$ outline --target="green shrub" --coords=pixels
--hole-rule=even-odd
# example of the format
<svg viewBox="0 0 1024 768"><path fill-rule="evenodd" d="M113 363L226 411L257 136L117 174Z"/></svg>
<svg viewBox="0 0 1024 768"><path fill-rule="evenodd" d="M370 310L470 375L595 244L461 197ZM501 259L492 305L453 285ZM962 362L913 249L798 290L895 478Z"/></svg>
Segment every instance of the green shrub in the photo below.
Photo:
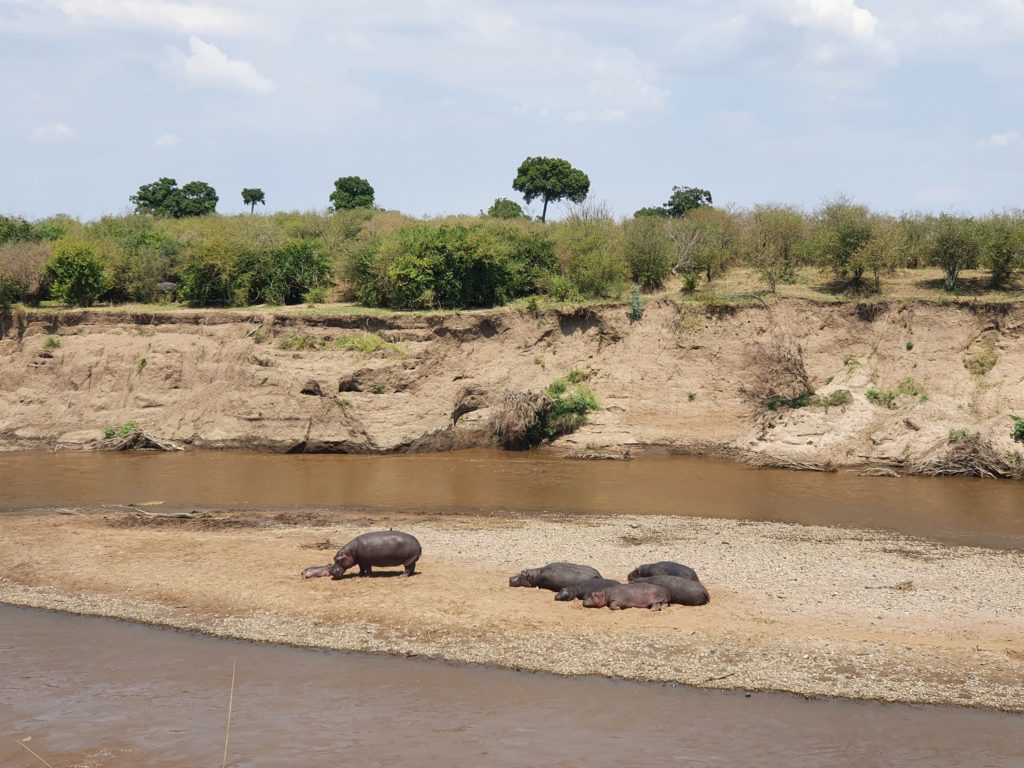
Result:
<svg viewBox="0 0 1024 768"><path fill-rule="evenodd" d="M998 356L993 347L989 344L983 343L980 347L964 357L963 362L966 369L973 375L981 377L987 375L998 362Z"/></svg>
<svg viewBox="0 0 1024 768"><path fill-rule="evenodd" d="M104 439L110 439L116 437L126 437L139 430L138 424L134 421L128 421L119 428L111 427L104 429L103 434Z"/></svg>
<svg viewBox="0 0 1024 768"><path fill-rule="evenodd" d="M52 296L71 306L89 306L96 302L110 286L102 260L90 245L79 241L65 240L58 242L47 265L47 273L50 280L50 291Z"/></svg>
<svg viewBox="0 0 1024 768"><path fill-rule="evenodd" d="M35 239L32 226L29 222L23 219L14 217L9 217L0 215L0 245L10 242L15 242L31 240Z"/></svg>
<svg viewBox="0 0 1024 768"><path fill-rule="evenodd" d="M617 243L618 231L614 222L603 218L592 219L574 218L551 226L561 274L568 280L577 298L614 298L620 296L629 278L629 267Z"/></svg>
<svg viewBox="0 0 1024 768"><path fill-rule="evenodd" d="M1017 416L1012 416L1013 424L1011 435L1014 441L1024 443L1024 418Z"/></svg>
<svg viewBox="0 0 1024 768"><path fill-rule="evenodd" d="M52 336L47 336L47 337L42 347L47 350L58 349L62 345L58 337Z"/></svg>
<svg viewBox="0 0 1024 768"><path fill-rule="evenodd" d="M891 409L895 407L896 399L901 396L911 396L923 401L928 399L927 393L923 386L914 379L909 377L902 380L894 387L890 389L870 389L865 394L866 398L873 404Z"/></svg>
<svg viewBox="0 0 1024 768"><path fill-rule="evenodd" d="M386 390L385 385L378 383L371 386L369 391L373 394L384 394Z"/></svg>
<svg viewBox="0 0 1024 768"><path fill-rule="evenodd" d="M955 443L965 439L968 435L968 430L965 428L951 428L948 433L948 443Z"/></svg>
<svg viewBox="0 0 1024 768"><path fill-rule="evenodd" d="M819 396L814 398L814 405L822 407L826 409L833 407L839 407L847 405L852 402L852 396L850 390L838 389L823 397Z"/></svg>
<svg viewBox="0 0 1024 768"><path fill-rule="evenodd" d="M930 263L943 269L945 275L944 282L946 290L954 292L957 288L958 277L961 270L976 267L980 252L980 244L977 224L973 219L942 214L934 223L929 243L928 256Z"/></svg>
<svg viewBox="0 0 1024 768"><path fill-rule="evenodd" d="M307 334L295 333L282 340L279 345L281 349L288 351L306 351L323 349L325 345L325 340Z"/></svg>
<svg viewBox="0 0 1024 768"><path fill-rule="evenodd" d="M636 322L643 318L644 306L644 301L640 293L639 287L634 284L631 288L629 300L628 304L629 308L629 319Z"/></svg>
<svg viewBox="0 0 1024 768"><path fill-rule="evenodd" d="M672 241L668 238L666 220L648 216L628 220L622 224L621 246L633 280L641 289L649 291L661 288L669 274L673 259Z"/></svg>
<svg viewBox="0 0 1024 768"><path fill-rule="evenodd" d="M538 414L537 423L531 428L529 436L531 443L536 443L574 432L587 423L587 414L600 408L596 398L588 388L581 384L571 384L564 379L555 379L545 391L551 402L550 407Z"/></svg>
<svg viewBox="0 0 1024 768"><path fill-rule="evenodd" d="M356 351L364 354L371 355L378 352L383 352L387 354L402 354L402 349L399 344L388 342L376 334L365 332L358 332L351 334L345 335L331 343L331 348Z"/></svg>
<svg viewBox="0 0 1024 768"><path fill-rule="evenodd" d="M555 267L553 244L544 232L529 226L497 221L486 221L469 224L423 223L404 227L371 241L352 252L345 273L354 287L357 299L364 304L404 309L487 307L503 304L515 298L538 292L542 277Z"/></svg>

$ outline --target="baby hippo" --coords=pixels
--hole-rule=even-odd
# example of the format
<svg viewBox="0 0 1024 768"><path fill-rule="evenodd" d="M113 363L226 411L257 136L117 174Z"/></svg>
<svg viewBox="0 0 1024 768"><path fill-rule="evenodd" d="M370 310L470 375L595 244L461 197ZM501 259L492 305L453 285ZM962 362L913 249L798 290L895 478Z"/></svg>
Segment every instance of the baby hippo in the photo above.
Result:
<svg viewBox="0 0 1024 768"><path fill-rule="evenodd" d="M588 597L591 593L599 589L620 585L621 583L615 580L602 578L600 579L590 579L574 585L566 586L557 593L554 599L557 601L571 601Z"/></svg>
<svg viewBox="0 0 1024 768"><path fill-rule="evenodd" d="M640 577L647 577L667 575L680 577L699 581L697 574L692 568L682 564L670 561L659 561L659 562L641 565L628 574L627 581L632 582Z"/></svg>
<svg viewBox="0 0 1024 768"><path fill-rule="evenodd" d="M527 569L509 578L509 587L536 587L557 592L566 587L593 579L600 579L601 575L597 570L589 566L560 562L555 562L539 568Z"/></svg>
<svg viewBox="0 0 1024 768"><path fill-rule="evenodd" d="M631 581L632 584L652 584L664 587L669 591L671 603L690 606L697 606L704 605L710 602L710 597L705 587L698 581L692 579L676 576L658 575L660 576L640 577Z"/></svg>
<svg viewBox="0 0 1024 768"><path fill-rule="evenodd" d="M626 608L649 608L653 611L659 611L670 603L671 595L663 585L645 584L630 584L614 586L592 592L583 602L584 607L593 607L598 608L607 606L614 610Z"/></svg>

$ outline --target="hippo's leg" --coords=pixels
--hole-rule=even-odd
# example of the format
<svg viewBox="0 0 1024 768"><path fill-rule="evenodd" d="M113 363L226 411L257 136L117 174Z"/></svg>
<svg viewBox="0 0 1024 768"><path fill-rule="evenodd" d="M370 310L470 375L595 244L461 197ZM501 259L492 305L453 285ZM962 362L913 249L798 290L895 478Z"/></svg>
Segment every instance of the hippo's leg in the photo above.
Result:
<svg viewBox="0 0 1024 768"><path fill-rule="evenodd" d="M609 608L612 610L621 610L622 606L617 602L612 601L614 602L609 603Z"/></svg>
<svg viewBox="0 0 1024 768"><path fill-rule="evenodd" d="M650 610L655 611L660 611L668 604L663 602L657 602L659 603L654 603L650 606Z"/></svg>
<svg viewBox="0 0 1024 768"><path fill-rule="evenodd" d="M372 568L370 565L366 565L360 564L360 569L359 576L370 576L372 573Z"/></svg>
<svg viewBox="0 0 1024 768"><path fill-rule="evenodd" d="M401 577L409 577L415 574L415 568L418 558L416 558L404 563L404 571Z"/></svg>

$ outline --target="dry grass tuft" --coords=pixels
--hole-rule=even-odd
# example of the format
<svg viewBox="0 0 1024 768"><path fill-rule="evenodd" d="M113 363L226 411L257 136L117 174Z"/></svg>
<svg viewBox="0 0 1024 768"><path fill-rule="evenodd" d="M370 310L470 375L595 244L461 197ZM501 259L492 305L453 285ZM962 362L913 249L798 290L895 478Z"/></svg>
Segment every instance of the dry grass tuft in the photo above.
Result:
<svg viewBox="0 0 1024 768"><path fill-rule="evenodd" d="M551 409L554 403L553 399L545 393L506 391L492 419L492 428L494 433L506 447L521 447L529 444L531 432L538 428L545 413Z"/></svg>
<svg viewBox="0 0 1024 768"><path fill-rule="evenodd" d="M919 462L912 469L913 473L930 476L956 476L992 478L1024 479L1024 458L1019 453L1011 452L1002 453L995 448L990 441L982 437L980 433L973 433L954 442L944 456Z"/></svg>
<svg viewBox="0 0 1024 768"><path fill-rule="evenodd" d="M809 404L814 391L804 365L802 347L794 340L785 336L779 336L767 343L756 342L747 350L746 367L753 377L742 388L743 392L763 409L774 410L780 407Z"/></svg>

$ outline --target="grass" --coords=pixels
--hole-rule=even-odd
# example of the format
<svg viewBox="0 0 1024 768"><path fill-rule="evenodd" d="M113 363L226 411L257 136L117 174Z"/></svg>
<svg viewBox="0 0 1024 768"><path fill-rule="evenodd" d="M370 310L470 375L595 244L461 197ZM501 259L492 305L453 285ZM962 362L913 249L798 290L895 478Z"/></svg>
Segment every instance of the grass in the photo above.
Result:
<svg viewBox="0 0 1024 768"><path fill-rule="evenodd" d="M125 437L138 430L139 428L137 422L133 421L128 421L119 428L111 427L106 428L103 433L104 439L110 439L116 437Z"/></svg>
<svg viewBox="0 0 1024 768"><path fill-rule="evenodd" d="M47 350L57 349L61 347L60 339L52 335L47 337L42 347Z"/></svg>
<svg viewBox="0 0 1024 768"><path fill-rule="evenodd" d="M405 354L400 344L388 342L376 334L361 331L350 334L346 334L335 340L302 333L294 333L281 341L280 346L283 350L299 352L317 350L335 350L356 351L368 356L380 352L390 355L400 355Z"/></svg>
<svg viewBox="0 0 1024 768"><path fill-rule="evenodd" d="M973 375L981 377L987 375L998 362L998 355L990 344L983 344L979 348L965 356L963 363L966 369Z"/></svg>
<svg viewBox="0 0 1024 768"><path fill-rule="evenodd" d="M923 402L929 398L924 386L912 378L908 377L902 380L891 389L870 389L865 394L866 398L873 404L891 409L895 408L897 399L901 396L913 397Z"/></svg>
<svg viewBox="0 0 1024 768"><path fill-rule="evenodd" d="M948 443L955 443L965 439L968 435L968 430L965 428L950 428L948 435Z"/></svg>

